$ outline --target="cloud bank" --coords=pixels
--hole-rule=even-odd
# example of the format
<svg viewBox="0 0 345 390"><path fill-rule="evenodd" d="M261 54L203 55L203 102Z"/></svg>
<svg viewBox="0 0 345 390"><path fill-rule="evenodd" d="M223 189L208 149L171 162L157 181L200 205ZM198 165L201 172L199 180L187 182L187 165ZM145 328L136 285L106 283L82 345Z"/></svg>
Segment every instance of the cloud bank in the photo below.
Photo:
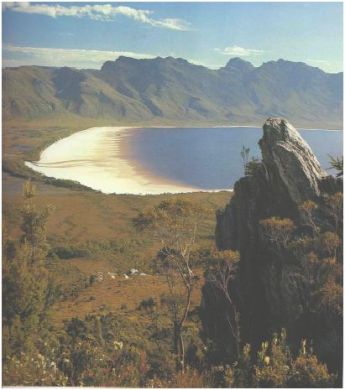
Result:
<svg viewBox="0 0 345 390"><path fill-rule="evenodd" d="M26 47L12 46L3 46L3 67L29 65L54 66L58 67L63 66L67 66L79 68L86 68L99 69L105 61L114 60L120 56L125 56L140 59L154 58L155 56L150 54L122 51L89 50L81 49L47 48Z"/></svg>
<svg viewBox="0 0 345 390"><path fill-rule="evenodd" d="M253 49L244 48L239 46L233 45L234 46L229 46L222 49L218 48L215 48L215 51L221 54L229 56L245 57L261 55L265 52L263 50Z"/></svg>
<svg viewBox="0 0 345 390"><path fill-rule="evenodd" d="M55 18L63 16L67 17L88 18L100 21L112 21L118 16L123 16L138 22L152 26L157 27L180 31L186 31L190 30L190 24L184 20L175 18L156 19L152 17L154 11L133 8L126 6L116 6L113 4L97 4L75 5L69 6L53 4L46 4L22 2L15 2L13 3L3 3L3 9L5 9L20 13L44 15Z"/></svg>

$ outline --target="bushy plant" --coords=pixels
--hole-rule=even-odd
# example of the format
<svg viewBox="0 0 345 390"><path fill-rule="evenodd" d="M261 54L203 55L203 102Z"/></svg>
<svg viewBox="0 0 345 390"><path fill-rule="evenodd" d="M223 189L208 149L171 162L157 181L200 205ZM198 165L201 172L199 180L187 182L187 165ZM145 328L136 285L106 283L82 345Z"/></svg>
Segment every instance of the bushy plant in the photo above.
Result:
<svg viewBox="0 0 345 390"><path fill-rule="evenodd" d="M294 357L287 344L286 330L282 330L280 335L274 334L270 342L262 342L255 361L253 363L250 356L250 345L245 345L240 358L238 362L231 367L226 367L222 370L225 385L229 387L264 387L268 388L297 387L303 388L308 387L332 387L335 382L335 376L330 374L325 364L319 362L316 356L308 345L306 340L302 340L298 355Z"/></svg>
<svg viewBox="0 0 345 390"><path fill-rule="evenodd" d="M271 343L267 342L263 342L258 353L256 364L254 366L254 383L259 387L283 387L287 380L289 371L289 367L291 359L289 350L286 343L286 334L284 330L279 337L276 333L272 338Z"/></svg>
<svg viewBox="0 0 345 390"><path fill-rule="evenodd" d="M152 298L148 298L141 301L138 308L139 310L144 309L142 310L152 311L156 307L156 303L154 299L151 297Z"/></svg>
<svg viewBox="0 0 345 390"><path fill-rule="evenodd" d="M19 354L31 346L45 316L46 306L49 301L47 297L48 291L48 271L46 267L46 258L48 250L46 239L46 223L51 209L50 207L38 208L34 202L36 189L31 182L26 182L23 189L24 203L21 212L22 221L21 225L22 235L20 241L4 246L3 269L3 324L8 327L10 337L7 344L10 349L5 353L12 353Z"/></svg>
<svg viewBox="0 0 345 390"><path fill-rule="evenodd" d="M280 249L282 248L286 248L289 241L290 241L293 232L295 228L294 222L290 219L286 218L279 218L274 216L260 221L260 225L262 229L265 238L276 247Z"/></svg>
<svg viewBox="0 0 345 390"><path fill-rule="evenodd" d="M288 380L285 384L289 387L298 388L329 388L334 387L335 379L334 375L330 375L327 368L325 364L320 363L315 355L305 354L300 353L300 354L292 364L290 371Z"/></svg>
<svg viewBox="0 0 345 390"><path fill-rule="evenodd" d="M54 248L50 251L50 255L54 254L59 257L57 258L64 259L68 259L80 257L90 257L91 253L88 249L84 248L80 248L75 246L59 246Z"/></svg>
<svg viewBox="0 0 345 390"><path fill-rule="evenodd" d="M331 168L335 169L337 172L336 177L342 178L343 176L343 156L339 157L338 156L334 157L329 155L330 159Z"/></svg>
<svg viewBox="0 0 345 390"><path fill-rule="evenodd" d="M14 355L6 359L3 368L3 383L6 385L16 386L14 385L25 386L66 386L68 382L68 378L57 366L57 362L47 358L39 352L30 352L32 353L21 352L18 356Z"/></svg>

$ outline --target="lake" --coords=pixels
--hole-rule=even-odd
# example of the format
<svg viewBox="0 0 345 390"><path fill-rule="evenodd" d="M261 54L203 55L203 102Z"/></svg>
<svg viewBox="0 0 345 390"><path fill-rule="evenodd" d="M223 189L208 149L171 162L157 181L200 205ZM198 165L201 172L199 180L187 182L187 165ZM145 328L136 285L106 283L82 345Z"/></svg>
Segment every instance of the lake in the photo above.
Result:
<svg viewBox="0 0 345 390"><path fill-rule="evenodd" d="M166 192L178 192L209 191L233 188L234 183L243 175L243 164L240 153L243 146L249 147L251 157L262 157L257 142L262 137L262 129L250 127L208 128L144 128L140 129L103 127L85 130L57 142L46 149L42 154L39 162L26 164L31 168L48 176L64 179L76 180L83 184L106 193L156 194ZM329 168L329 155L338 156L343 154L342 131L314 130L299 130L302 136L313 150L324 169Z"/></svg>

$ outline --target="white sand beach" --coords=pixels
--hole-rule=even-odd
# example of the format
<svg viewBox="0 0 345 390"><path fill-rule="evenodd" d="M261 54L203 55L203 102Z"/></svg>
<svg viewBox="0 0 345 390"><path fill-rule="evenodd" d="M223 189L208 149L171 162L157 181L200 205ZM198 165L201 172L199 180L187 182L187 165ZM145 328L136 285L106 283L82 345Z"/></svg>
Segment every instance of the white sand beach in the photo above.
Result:
<svg viewBox="0 0 345 390"><path fill-rule="evenodd" d="M198 188L189 187L180 183L172 182L164 178L155 176L145 171L128 159L125 150L120 150L121 137L125 137L135 128L127 127L96 127L79 132L55 142L43 151L38 162L25 162L26 166L44 175L58 179L74 180L84 185L107 194L111 193L122 194L151 194L196 192L203 191Z"/></svg>

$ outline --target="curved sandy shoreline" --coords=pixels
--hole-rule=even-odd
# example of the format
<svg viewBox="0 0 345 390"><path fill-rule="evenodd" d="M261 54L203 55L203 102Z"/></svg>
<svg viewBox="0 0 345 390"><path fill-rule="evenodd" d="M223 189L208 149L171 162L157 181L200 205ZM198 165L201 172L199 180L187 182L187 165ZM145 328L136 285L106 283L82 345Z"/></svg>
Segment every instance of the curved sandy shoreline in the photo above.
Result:
<svg viewBox="0 0 345 390"><path fill-rule="evenodd" d="M73 180L89 187L107 194L113 193L120 194L134 194L138 195L153 194L199 192L204 190L168 180L164 178L155 176L135 165L130 160L121 146L121 140L129 134L133 127L96 127L77 132L52 144L43 151L38 162L25 162L26 166L46 176L58 179Z"/></svg>
<svg viewBox="0 0 345 390"><path fill-rule="evenodd" d="M48 146L41 154L39 162L25 162L26 166L46 176L58 179L73 180L93 189L106 193L144 195L148 194L206 192L233 191L229 189L208 190L191 186L165 178L143 168L131 151L131 143L129 138L138 127L127 127L94 127L75 133ZM163 127L174 129L173 125ZM159 128L163 126L151 126ZM241 126L250 128L252 126ZM311 131L318 129L307 129ZM333 132L338 130L327 130ZM223 126L213 126L218 128ZM238 126L227 126L231 127L240 127Z"/></svg>

